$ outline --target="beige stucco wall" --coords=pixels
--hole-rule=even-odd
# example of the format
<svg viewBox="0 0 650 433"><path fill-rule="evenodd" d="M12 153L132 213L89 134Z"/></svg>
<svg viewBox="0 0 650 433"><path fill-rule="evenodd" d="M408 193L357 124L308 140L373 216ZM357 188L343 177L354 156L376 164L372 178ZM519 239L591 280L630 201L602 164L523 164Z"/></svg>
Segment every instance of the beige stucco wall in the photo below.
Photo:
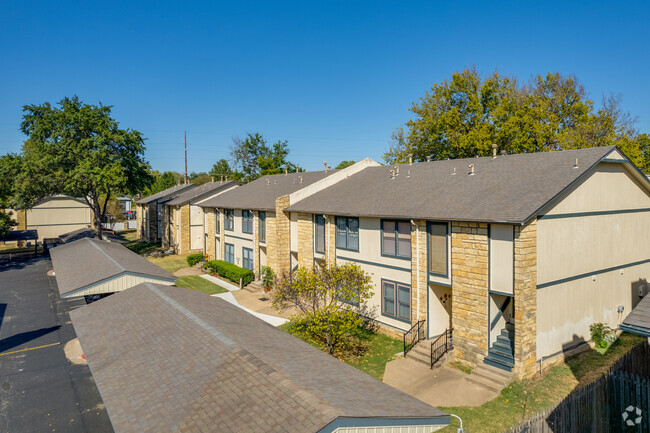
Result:
<svg viewBox="0 0 650 433"><path fill-rule="evenodd" d="M76 230L90 227L92 223L92 213L90 207L80 201L67 197L53 197L42 202L27 210L25 215L26 219L26 224L25 229L29 230L38 229L39 242L46 238L52 238Z"/></svg>
<svg viewBox="0 0 650 433"><path fill-rule="evenodd" d="M242 232L242 209L234 209L234 230L222 230L224 246L225 248L225 244L230 244L234 245L234 258L235 256L234 264L243 268L243 247L253 249L253 254L255 254L253 242L253 235L251 234ZM225 256L221 258L225 260Z"/></svg>

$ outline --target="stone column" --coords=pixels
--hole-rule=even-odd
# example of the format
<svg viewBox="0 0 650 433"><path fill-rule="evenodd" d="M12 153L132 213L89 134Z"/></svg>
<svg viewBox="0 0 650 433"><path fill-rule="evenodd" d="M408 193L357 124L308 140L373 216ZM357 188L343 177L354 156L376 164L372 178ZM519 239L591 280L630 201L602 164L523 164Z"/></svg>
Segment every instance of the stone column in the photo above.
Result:
<svg viewBox="0 0 650 433"><path fill-rule="evenodd" d="M272 218L267 213L267 260L269 265L278 276L290 272L290 257L291 253L290 248L291 244L290 239L290 222L288 213L283 212L289 205L289 195L276 198L276 210Z"/></svg>
<svg viewBox="0 0 650 433"><path fill-rule="evenodd" d="M219 217L220 225L219 223L220 231L220 247L219 258L220 260L224 260L225 254L225 216L224 209L218 209L219 213Z"/></svg>
<svg viewBox="0 0 650 433"><path fill-rule="evenodd" d="M163 228L162 239L162 246L167 249L171 246L170 231L169 216L171 210L169 206L163 205L162 208L162 224Z"/></svg>
<svg viewBox="0 0 650 433"><path fill-rule="evenodd" d="M426 320L427 316L427 292L428 288L427 267L427 243L426 232L427 228L426 221L419 220L414 221L416 225L411 224L411 319L411 323L414 324L419 320ZM419 239L418 236L418 228L419 230Z"/></svg>
<svg viewBox="0 0 650 433"><path fill-rule="evenodd" d="M191 234L190 233L190 206L191 205L187 204L180 207L180 238L178 241L179 254L184 254L190 251L191 246L190 241Z"/></svg>
<svg viewBox="0 0 650 433"><path fill-rule="evenodd" d="M326 252L325 257L328 263L336 263L336 250L335 239L336 233L335 216L331 215L326 215L325 232L325 237L326 241L325 250Z"/></svg>
<svg viewBox="0 0 650 433"><path fill-rule="evenodd" d="M514 236L514 303L515 339L514 344L515 372L519 378L530 377L536 373L536 329L537 273L537 219L533 219L524 226L516 226Z"/></svg>
<svg viewBox="0 0 650 433"><path fill-rule="evenodd" d="M143 218L144 206L139 204L136 204L136 239L140 240L143 236Z"/></svg>
<svg viewBox="0 0 650 433"><path fill-rule="evenodd" d="M297 218L298 242L298 263L300 267L312 268L314 259L313 230L313 218L312 214L304 213L298 213Z"/></svg>
<svg viewBox="0 0 650 433"><path fill-rule="evenodd" d="M207 226L204 227L204 231L207 235L207 250L208 260L216 260L216 243L215 236L216 214L215 209L211 208L203 208L206 216L205 222Z"/></svg>
<svg viewBox="0 0 650 433"><path fill-rule="evenodd" d="M452 258L452 320L454 344L458 358L477 364L487 355L488 331L488 228L487 224L475 223L452 222L452 246L451 250Z"/></svg>
<svg viewBox="0 0 650 433"><path fill-rule="evenodd" d="M259 279L261 270L260 268L259 251L259 211L253 211L253 270L255 277Z"/></svg>
<svg viewBox="0 0 650 433"><path fill-rule="evenodd" d="M147 218L148 234L146 241L153 243L157 242L157 203L153 202L148 204Z"/></svg>

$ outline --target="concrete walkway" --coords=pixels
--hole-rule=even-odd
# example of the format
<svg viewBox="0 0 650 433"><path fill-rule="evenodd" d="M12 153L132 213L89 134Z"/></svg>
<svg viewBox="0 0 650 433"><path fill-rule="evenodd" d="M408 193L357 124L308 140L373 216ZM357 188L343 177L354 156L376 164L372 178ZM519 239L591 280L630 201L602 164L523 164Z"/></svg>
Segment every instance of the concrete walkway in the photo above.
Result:
<svg viewBox="0 0 650 433"><path fill-rule="evenodd" d="M384 382L424 402L434 406L479 406L496 397L497 393L467 380L468 374L452 367L444 366L431 369L423 363L407 358L401 358L387 363L383 379Z"/></svg>
<svg viewBox="0 0 650 433"><path fill-rule="evenodd" d="M205 279L221 287L230 291L236 291L240 290L239 286L237 286L233 284L223 280L219 278L217 278L207 274L201 273L200 276Z"/></svg>
<svg viewBox="0 0 650 433"><path fill-rule="evenodd" d="M231 292L213 295L210 296L219 297L232 304L238 307L252 315L274 326L278 326L288 322L288 320L283 318L257 312L254 311L239 304Z"/></svg>

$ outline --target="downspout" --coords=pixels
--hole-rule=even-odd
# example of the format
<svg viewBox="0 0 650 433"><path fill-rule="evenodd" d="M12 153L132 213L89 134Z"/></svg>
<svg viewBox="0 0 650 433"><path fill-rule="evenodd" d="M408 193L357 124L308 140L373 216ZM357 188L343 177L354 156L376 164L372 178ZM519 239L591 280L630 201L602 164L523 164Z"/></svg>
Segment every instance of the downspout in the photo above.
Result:
<svg viewBox="0 0 650 433"><path fill-rule="evenodd" d="M416 318L418 322L420 319L420 289L419 266L419 225L414 222L412 219L410 223L416 226L416 268L417 290L417 304L416 302L417 307Z"/></svg>

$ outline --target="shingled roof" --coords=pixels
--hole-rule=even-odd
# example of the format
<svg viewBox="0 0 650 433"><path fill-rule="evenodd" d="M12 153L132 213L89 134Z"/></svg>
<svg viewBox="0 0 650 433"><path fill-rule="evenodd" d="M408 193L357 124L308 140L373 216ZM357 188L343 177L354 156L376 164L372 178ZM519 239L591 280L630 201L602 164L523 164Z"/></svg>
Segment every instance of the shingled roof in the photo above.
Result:
<svg viewBox="0 0 650 433"><path fill-rule="evenodd" d="M623 330L645 336L650 338L650 295L645 295L643 299L636 306L619 326Z"/></svg>
<svg viewBox="0 0 650 433"><path fill-rule="evenodd" d="M321 171L294 173L264 176L254 181L227 192L206 200L199 204L204 207L213 208L241 209L271 211L275 210L275 202L276 198L293 193L314 183L336 172L336 170L330 170L326 172Z"/></svg>
<svg viewBox="0 0 650 433"><path fill-rule="evenodd" d="M126 291L70 312L78 337L116 432L190 431L195 432L331 432L345 426L438 426L450 423L447 414L377 380L286 333L279 330L221 299L188 289L144 283Z"/></svg>
<svg viewBox="0 0 650 433"><path fill-rule="evenodd" d="M209 182L183 192L174 198L164 203L165 205L176 206L183 205L191 201L209 193L217 193L220 191L224 191L235 186L240 185L240 183L235 181L228 181L226 182Z"/></svg>
<svg viewBox="0 0 650 433"><path fill-rule="evenodd" d="M190 183L191 184L183 184L177 185L136 201L136 204L147 204L157 200L168 200L177 196L182 192L191 189L196 188L198 185Z"/></svg>
<svg viewBox="0 0 650 433"><path fill-rule="evenodd" d="M120 244L89 238L83 238L73 242L58 246L52 249L50 253L59 291L62 297L75 294L92 286L122 275L129 275L167 281L173 284L177 277L128 249Z"/></svg>
<svg viewBox="0 0 650 433"><path fill-rule="evenodd" d="M350 177L291 205L286 211L349 216L431 219L447 221L497 222L521 224L533 216L546 204L566 189L598 163L616 150L615 146L573 150L511 155L426 162L399 165L399 175L392 178L390 170L395 170L395 166L369 167Z"/></svg>

